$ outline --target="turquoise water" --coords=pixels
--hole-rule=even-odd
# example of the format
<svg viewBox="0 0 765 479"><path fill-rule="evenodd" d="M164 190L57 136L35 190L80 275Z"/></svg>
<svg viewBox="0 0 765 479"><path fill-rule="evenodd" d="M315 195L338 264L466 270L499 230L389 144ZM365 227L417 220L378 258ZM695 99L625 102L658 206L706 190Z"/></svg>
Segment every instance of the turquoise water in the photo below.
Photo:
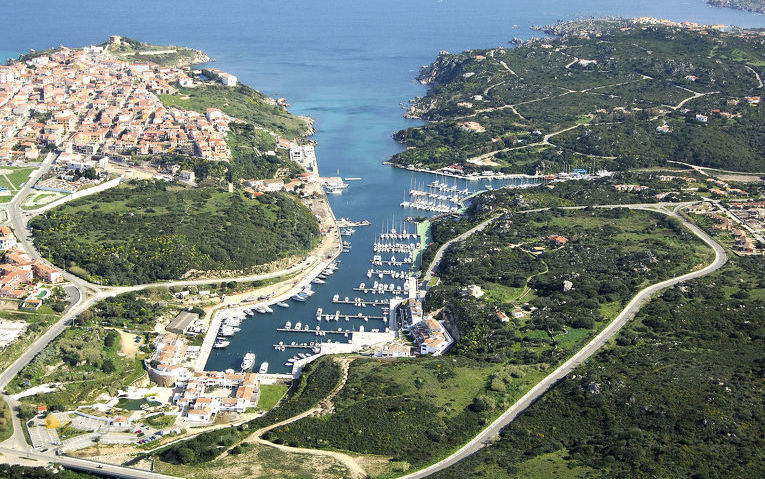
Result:
<svg viewBox="0 0 765 479"><path fill-rule="evenodd" d="M274 329L288 320L315 326L314 316L317 306L329 311L356 312L353 308L332 305L329 300L334 293L352 297L360 295L349 289L366 279L371 241L385 220L405 216L399 205L413 175L381 164L400 148L391 138L392 132L417 123L403 119L400 104L415 96L424 94L424 87L412 81L420 66L431 62L440 50L456 51L505 45L514 37L529 38L528 26L593 15L647 16L754 27L765 27L765 16L709 7L701 0L645 0L641 2L618 0L561 1L481 0L331 0L304 2L293 0L229 1L225 2L138 0L123 2L84 0L76 2L31 1L17 2L0 17L0 58L61 44L76 46L101 42L114 33L154 43L184 45L202 49L217 60L217 67L235 74L243 81L270 95L287 97L295 113L310 115L316 119L319 164L322 174L364 178L330 200L337 216L372 220L372 227L360 228L352 240L352 252L343 256L340 270L324 285L315 285L316 293L309 302L248 320L226 350L215 350L208 363L208 368L238 367L245 350L257 352L256 364L269 360L272 372L286 371L285 360L295 352L277 352L270 346L278 341L311 341L313 336L276 333ZM382 327L368 322L331 323L332 327Z"/></svg>

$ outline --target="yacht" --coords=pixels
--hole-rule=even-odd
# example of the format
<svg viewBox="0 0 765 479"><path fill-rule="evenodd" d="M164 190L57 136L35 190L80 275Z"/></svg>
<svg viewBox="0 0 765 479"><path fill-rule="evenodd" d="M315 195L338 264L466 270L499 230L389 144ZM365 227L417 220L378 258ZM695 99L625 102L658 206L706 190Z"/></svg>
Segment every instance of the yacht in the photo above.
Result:
<svg viewBox="0 0 765 479"><path fill-rule="evenodd" d="M284 329L291 329L292 323L289 321L287 321L284 326Z"/></svg>
<svg viewBox="0 0 765 479"><path fill-rule="evenodd" d="M301 302L305 302L307 300L307 296L302 293L299 293L294 295L290 298L293 300Z"/></svg>
<svg viewBox="0 0 765 479"><path fill-rule="evenodd" d="M273 313L273 309L267 305L264 305L263 308L266 313Z"/></svg>
<svg viewBox="0 0 765 479"><path fill-rule="evenodd" d="M218 338L214 344L213 347L217 349L219 349L226 348L230 343L229 341L222 338Z"/></svg>
<svg viewBox="0 0 765 479"><path fill-rule="evenodd" d="M260 365L259 372L261 374L266 374L268 370L269 365L268 361L264 362Z"/></svg>
<svg viewBox="0 0 765 479"><path fill-rule="evenodd" d="M289 304L285 302L279 302L278 301L277 306L284 308L289 308Z"/></svg>
<svg viewBox="0 0 765 479"><path fill-rule="evenodd" d="M250 352L244 355L243 360L241 364L241 369L244 371L251 369L253 367L256 355L254 353Z"/></svg>
<svg viewBox="0 0 765 479"><path fill-rule="evenodd" d="M316 319L320 321L322 316L323 310L322 308L318 308L316 312Z"/></svg>

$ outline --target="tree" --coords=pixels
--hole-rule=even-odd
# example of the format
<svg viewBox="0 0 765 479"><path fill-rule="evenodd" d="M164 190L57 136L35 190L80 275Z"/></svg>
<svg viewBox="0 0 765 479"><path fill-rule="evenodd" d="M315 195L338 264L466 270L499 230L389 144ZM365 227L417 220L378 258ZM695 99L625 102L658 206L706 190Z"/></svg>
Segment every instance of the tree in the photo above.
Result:
<svg viewBox="0 0 765 479"><path fill-rule="evenodd" d="M89 323L93 320L94 316L93 312L91 310L87 310L80 313L77 317L77 324L82 325L88 324Z"/></svg>
<svg viewBox="0 0 765 479"><path fill-rule="evenodd" d="M103 361L103 362L101 366L102 371L108 374L112 373L116 371L116 366L113 359L112 358L108 358Z"/></svg>

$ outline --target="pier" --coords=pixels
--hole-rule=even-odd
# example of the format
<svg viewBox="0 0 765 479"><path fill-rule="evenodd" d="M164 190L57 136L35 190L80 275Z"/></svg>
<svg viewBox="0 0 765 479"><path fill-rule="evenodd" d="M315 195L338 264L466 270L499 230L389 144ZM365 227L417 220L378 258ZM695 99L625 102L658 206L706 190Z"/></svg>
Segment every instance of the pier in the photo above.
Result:
<svg viewBox="0 0 765 479"><path fill-rule="evenodd" d="M338 330L332 330L310 329L296 329L280 328L275 329L280 332L285 332L298 333L298 332L315 334L316 335L337 334L346 335L350 333L358 332L351 329L346 329L338 328ZM286 347L288 345L282 345Z"/></svg>
<svg viewBox="0 0 765 479"><path fill-rule="evenodd" d="M383 300L365 300L361 298L355 298L351 299L347 298L341 299L337 298L333 298L332 302L336 304L351 304L355 306L363 307L372 306L389 306L389 301Z"/></svg>
<svg viewBox="0 0 765 479"><path fill-rule="evenodd" d="M320 343L310 342L312 343L290 344L273 344L274 349L279 350L283 350L291 348L296 349L312 349L320 346Z"/></svg>
<svg viewBox="0 0 765 479"><path fill-rule="evenodd" d="M347 218L341 218L336 221L338 227L341 228L352 227L367 226L371 223L367 220L357 221L348 220Z"/></svg>
<svg viewBox="0 0 765 479"><path fill-rule="evenodd" d="M321 318L327 321L343 319L347 321L351 319L367 319L365 320L374 319L387 319L383 316L365 315L335 314L330 314L322 314ZM385 302L386 304L389 302Z"/></svg>

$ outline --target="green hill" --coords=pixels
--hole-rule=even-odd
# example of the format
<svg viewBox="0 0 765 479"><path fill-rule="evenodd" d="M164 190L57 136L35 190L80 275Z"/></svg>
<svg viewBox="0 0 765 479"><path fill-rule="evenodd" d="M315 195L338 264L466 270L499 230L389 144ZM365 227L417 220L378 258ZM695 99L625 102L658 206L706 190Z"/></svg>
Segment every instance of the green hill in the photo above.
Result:
<svg viewBox="0 0 765 479"><path fill-rule="evenodd" d="M101 281L107 284L133 284L180 278L190 270L249 270L253 267L291 256L304 254L315 246L320 237L317 223L311 212L292 195L281 193L267 194L255 200L247 199L238 192L230 193L209 188L193 188L159 182L135 182L71 202L33 219L30 223L36 245L42 254L56 264L92 281Z"/></svg>

